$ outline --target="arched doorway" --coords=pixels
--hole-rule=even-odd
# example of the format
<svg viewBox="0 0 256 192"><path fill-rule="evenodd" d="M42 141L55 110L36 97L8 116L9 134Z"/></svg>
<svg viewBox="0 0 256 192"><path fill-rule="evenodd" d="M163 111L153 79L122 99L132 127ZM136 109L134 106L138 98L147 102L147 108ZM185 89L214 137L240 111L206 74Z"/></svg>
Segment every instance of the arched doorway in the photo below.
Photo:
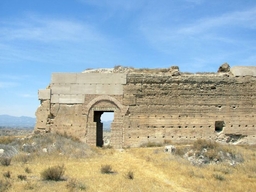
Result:
<svg viewBox="0 0 256 192"><path fill-rule="evenodd" d="M112 97L108 96L99 96L91 101L86 107L86 110L88 110L87 114L87 127L86 142L91 145L102 147L103 145L103 125L101 121L101 115L105 112L113 112L114 114L114 118L111 124L111 134L110 143L109 145L115 148L122 148L123 138L123 124L124 116L126 113L128 109L128 107L123 106L118 100Z"/></svg>
<svg viewBox="0 0 256 192"><path fill-rule="evenodd" d="M112 112L113 113L115 111L94 111L94 122L96 122L96 146L101 147L110 145L111 137L111 122L110 127L107 128L110 130L104 130L104 121L102 119L102 115L103 117L104 113L108 113ZM113 119L112 120L113 122Z"/></svg>
<svg viewBox="0 0 256 192"><path fill-rule="evenodd" d="M111 135L111 125L113 121L114 117L114 112L108 111L109 112L105 112L101 115L101 119L100 117L102 124L103 122L103 145L104 147L108 147L110 145Z"/></svg>

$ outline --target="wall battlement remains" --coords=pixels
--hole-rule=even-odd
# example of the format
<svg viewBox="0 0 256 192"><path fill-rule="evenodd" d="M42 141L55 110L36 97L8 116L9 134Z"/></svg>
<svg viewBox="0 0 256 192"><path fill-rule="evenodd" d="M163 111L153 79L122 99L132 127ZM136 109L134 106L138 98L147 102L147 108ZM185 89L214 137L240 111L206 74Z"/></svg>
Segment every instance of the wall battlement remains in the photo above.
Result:
<svg viewBox="0 0 256 192"><path fill-rule="evenodd" d="M116 148L131 147L137 147L149 142L160 143L170 142L175 143L189 143L197 139L209 139L227 143L242 144L256 144L256 66L242 67L236 66L231 68L226 63L219 67L218 73L182 73L176 65L167 69L137 69L118 66L112 69L89 69L81 73L53 73L50 85L45 89L39 90L38 94L41 104L36 112L37 122L35 126L35 132L54 132L65 133L78 138L82 141L91 145L103 146L103 127L100 117L105 112L114 112L114 119L111 125L111 134L110 145Z"/></svg>

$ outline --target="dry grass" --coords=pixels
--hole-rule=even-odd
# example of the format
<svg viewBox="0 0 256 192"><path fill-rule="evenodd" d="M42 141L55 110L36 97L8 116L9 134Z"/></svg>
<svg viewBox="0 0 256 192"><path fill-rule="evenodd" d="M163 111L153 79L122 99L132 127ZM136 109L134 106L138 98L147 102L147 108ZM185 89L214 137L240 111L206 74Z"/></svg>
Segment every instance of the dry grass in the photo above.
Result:
<svg viewBox="0 0 256 192"><path fill-rule="evenodd" d="M13 136L1 136L0 139L0 144L8 144L13 142L16 138Z"/></svg>
<svg viewBox="0 0 256 192"><path fill-rule="evenodd" d="M205 191L230 191L234 192L243 191L256 191L256 147L250 147L232 146L233 151L241 153L244 158L244 162L234 166L224 163L211 165L207 165L200 167L191 165L188 161L176 155L172 155L164 152L164 147L134 148L123 150L93 148L89 150L95 155L72 158L74 157L60 153L49 153L41 155L36 155L24 164L22 161L14 158L10 166L0 166L0 182L10 191L24 191L26 190L39 192L56 191L86 191L95 192L102 191L106 192L111 191L147 191L151 192L188 191ZM63 164L65 167L65 179L58 182L45 180L41 178L41 173L50 167L54 167ZM102 165L109 165L116 174L103 174L100 172ZM3 176L8 172L12 173L10 178ZM25 180L19 179L20 175L25 176Z"/></svg>

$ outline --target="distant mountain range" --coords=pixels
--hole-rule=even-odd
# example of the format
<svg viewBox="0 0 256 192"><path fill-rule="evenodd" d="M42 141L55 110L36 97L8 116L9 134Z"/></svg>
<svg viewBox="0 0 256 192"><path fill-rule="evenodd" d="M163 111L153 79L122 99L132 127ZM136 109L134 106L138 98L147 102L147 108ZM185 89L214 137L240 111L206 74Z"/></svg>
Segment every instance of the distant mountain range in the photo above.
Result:
<svg viewBox="0 0 256 192"><path fill-rule="evenodd" d="M0 127L17 128L29 128L34 127L36 122L36 118L35 118L24 116L19 117L7 115L0 115Z"/></svg>
<svg viewBox="0 0 256 192"><path fill-rule="evenodd" d="M0 127L17 128L29 128L34 127L36 122L36 118L35 118L24 116L19 117L7 115L0 115ZM106 130L110 130L111 125L112 121L103 121L103 129Z"/></svg>
<svg viewBox="0 0 256 192"><path fill-rule="evenodd" d="M111 125L112 121L102 121L103 125L103 130L106 131L110 131L111 127Z"/></svg>

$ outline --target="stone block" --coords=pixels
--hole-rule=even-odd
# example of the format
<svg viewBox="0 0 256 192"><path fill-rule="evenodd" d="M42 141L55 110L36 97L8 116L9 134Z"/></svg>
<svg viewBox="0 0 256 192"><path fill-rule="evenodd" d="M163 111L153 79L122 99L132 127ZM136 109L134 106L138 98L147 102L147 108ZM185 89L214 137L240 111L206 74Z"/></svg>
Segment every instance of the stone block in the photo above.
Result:
<svg viewBox="0 0 256 192"><path fill-rule="evenodd" d="M77 79L76 83L86 83L107 84L126 84L126 74L117 73L113 73L107 74L109 73L104 74L100 73L81 73L77 74Z"/></svg>
<svg viewBox="0 0 256 192"><path fill-rule="evenodd" d="M234 76L256 76L256 67L254 66L235 66L231 68L231 71Z"/></svg>
<svg viewBox="0 0 256 192"><path fill-rule="evenodd" d="M71 92L70 84L53 84L55 85L51 85L52 94L70 94Z"/></svg>
<svg viewBox="0 0 256 192"><path fill-rule="evenodd" d="M95 85L93 84L94 85L86 84L71 84L70 87L70 93L75 94L94 94L95 90Z"/></svg>
<svg viewBox="0 0 256 192"><path fill-rule="evenodd" d="M47 100L51 98L51 89L42 89L38 91L38 96L39 100Z"/></svg>
<svg viewBox="0 0 256 192"><path fill-rule="evenodd" d="M51 82L52 84L59 83L76 83L77 81L77 73L53 73L52 76Z"/></svg>
<svg viewBox="0 0 256 192"><path fill-rule="evenodd" d="M53 95L52 95L51 99L51 103L58 103L65 104L69 104L84 103L84 101L85 95L74 95L58 94L60 95L55 94Z"/></svg>
<svg viewBox="0 0 256 192"><path fill-rule="evenodd" d="M112 95L122 95L123 93L123 85L119 84L96 84L96 87L95 94L99 94Z"/></svg>
<svg viewBox="0 0 256 192"><path fill-rule="evenodd" d="M59 103L59 95L58 94L55 94L51 95L51 103Z"/></svg>

